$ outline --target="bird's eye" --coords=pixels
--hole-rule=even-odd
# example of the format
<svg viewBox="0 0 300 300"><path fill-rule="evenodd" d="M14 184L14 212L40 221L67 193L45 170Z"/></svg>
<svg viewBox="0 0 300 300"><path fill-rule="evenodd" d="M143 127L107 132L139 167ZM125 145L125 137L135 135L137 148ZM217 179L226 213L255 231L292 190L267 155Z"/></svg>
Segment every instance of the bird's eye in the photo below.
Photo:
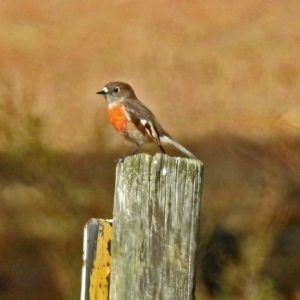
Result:
<svg viewBox="0 0 300 300"><path fill-rule="evenodd" d="M118 88L117 86L115 89L114 87L114 92L118 93L120 90L119 86Z"/></svg>

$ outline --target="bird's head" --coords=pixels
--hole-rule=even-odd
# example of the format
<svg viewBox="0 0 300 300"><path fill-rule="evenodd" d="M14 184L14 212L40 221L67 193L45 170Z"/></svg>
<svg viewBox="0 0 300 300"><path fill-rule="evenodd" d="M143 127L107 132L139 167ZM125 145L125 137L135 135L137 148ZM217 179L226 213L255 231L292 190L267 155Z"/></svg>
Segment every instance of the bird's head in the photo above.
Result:
<svg viewBox="0 0 300 300"><path fill-rule="evenodd" d="M97 94L99 94L104 95L108 103L109 104L126 99L136 99L135 93L134 92L132 88L129 84L122 82L113 82L106 84L101 91L97 92Z"/></svg>

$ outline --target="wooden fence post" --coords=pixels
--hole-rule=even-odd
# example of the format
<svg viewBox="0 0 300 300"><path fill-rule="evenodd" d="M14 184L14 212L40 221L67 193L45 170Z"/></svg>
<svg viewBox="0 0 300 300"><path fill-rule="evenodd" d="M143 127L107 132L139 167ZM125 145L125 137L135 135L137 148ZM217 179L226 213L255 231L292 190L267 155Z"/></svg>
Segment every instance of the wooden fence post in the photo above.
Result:
<svg viewBox="0 0 300 300"><path fill-rule="evenodd" d="M111 255L110 251L112 232L112 224L111 220L97 219L94 218L89 220L85 226L84 230L83 253L83 261L81 285L81 291L80 300L109 300L109 285L110 273Z"/></svg>
<svg viewBox="0 0 300 300"><path fill-rule="evenodd" d="M153 157L145 154L125 158L117 164L116 182L113 219L113 237L111 246L112 262L109 297L110 300L190 300L194 299L195 281L195 257L197 244L199 221L200 201L202 174L203 165L200 161L157 154Z"/></svg>

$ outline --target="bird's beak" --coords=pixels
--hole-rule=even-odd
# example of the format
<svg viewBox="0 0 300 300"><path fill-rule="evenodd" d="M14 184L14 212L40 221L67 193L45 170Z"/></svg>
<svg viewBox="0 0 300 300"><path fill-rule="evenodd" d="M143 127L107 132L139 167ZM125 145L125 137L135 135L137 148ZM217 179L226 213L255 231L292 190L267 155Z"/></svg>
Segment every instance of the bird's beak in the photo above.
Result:
<svg viewBox="0 0 300 300"><path fill-rule="evenodd" d="M104 87L103 90L102 90L96 93L99 94L105 95L109 92L108 91L107 87Z"/></svg>

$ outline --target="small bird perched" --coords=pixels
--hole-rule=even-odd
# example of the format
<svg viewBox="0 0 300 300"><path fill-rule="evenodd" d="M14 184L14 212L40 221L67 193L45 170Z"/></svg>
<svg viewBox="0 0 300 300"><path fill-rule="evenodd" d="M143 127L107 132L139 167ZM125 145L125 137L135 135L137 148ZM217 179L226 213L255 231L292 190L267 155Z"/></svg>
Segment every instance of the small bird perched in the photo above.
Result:
<svg viewBox="0 0 300 300"><path fill-rule="evenodd" d="M160 149L162 153L166 153L161 144L171 144L191 158L196 159L194 155L184 147L174 140L162 127L156 119L154 115L136 96L132 88L129 84L121 82L111 82L104 86L102 90L96 93L104 95L108 105L108 115L111 123L120 134L130 141L138 145L130 155L134 155L143 144L147 142L155 143Z"/></svg>

